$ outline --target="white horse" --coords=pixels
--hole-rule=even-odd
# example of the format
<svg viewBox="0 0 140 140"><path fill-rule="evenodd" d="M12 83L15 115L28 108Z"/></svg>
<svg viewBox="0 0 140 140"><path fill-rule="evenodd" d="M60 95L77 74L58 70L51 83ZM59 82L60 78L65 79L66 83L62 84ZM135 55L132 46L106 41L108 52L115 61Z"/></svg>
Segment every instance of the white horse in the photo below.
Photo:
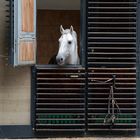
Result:
<svg viewBox="0 0 140 140"><path fill-rule="evenodd" d="M73 26L70 27L70 29L67 29L63 30L65 29L61 26L63 25L60 26L61 37L59 39L59 48L58 53L56 57L56 61L58 65L73 64L79 64L78 48L77 41L77 35L73 28Z"/></svg>

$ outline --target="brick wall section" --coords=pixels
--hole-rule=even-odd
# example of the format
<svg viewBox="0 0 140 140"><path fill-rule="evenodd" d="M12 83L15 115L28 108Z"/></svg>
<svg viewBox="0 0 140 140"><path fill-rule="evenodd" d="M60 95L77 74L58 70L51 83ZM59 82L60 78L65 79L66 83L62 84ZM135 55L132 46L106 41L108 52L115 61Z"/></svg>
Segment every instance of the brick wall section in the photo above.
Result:
<svg viewBox="0 0 140 140"><path fill-rule="evenodd" d="M0 56L0 125L26 125L30 124L30 87L30 67L28 67L12 68L13 67L7 65L7 60L3 58ZM8 55L7 54L9 45L7 44L8 40L8 36L7 35L9 34L7 26L9 25L4 22L8 19L6 16L7 14L5 5L7 4L6 0L0 0L0 47L0 55Z"/></svg>
<svg viewBox="0 0 140 140"><path fill-rule="evenodd" d="M37 34L38 42L37 40L38 46L37 56L38 60L38 64L48 64L48 62L53 55L57 53L58 49L58 40L61 34L60 33L60 25L63 25L64 28L70 28L71 25L73 25L74 29L77 32L78 38L79 41L80 33L80 11L76 10L70 11L72 10L38 10L37 21Z"/></svg>

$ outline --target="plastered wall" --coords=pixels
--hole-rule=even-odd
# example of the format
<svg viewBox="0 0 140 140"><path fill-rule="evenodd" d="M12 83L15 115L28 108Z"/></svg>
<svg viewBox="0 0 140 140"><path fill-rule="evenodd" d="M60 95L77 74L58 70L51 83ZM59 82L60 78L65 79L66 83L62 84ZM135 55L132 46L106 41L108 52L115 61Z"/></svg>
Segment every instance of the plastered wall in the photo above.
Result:
<svg viewBox="0 0 140 140"><path fill-rule="evenodd" d="M8 23L4 22L9 19L5 16L7 15L5 5L8 3L4 0L0 0L0 121L0 125L26 125L30 124L30 87L31 89L30 82L31 77L30 72L30 67L29 67L11 68L13 67L7 65L7 58L1 56L2 55L7 55L8 51L9 44L7 43L9 38L8 39L8 34L9 34L7 26L8 26Z"/></svg>

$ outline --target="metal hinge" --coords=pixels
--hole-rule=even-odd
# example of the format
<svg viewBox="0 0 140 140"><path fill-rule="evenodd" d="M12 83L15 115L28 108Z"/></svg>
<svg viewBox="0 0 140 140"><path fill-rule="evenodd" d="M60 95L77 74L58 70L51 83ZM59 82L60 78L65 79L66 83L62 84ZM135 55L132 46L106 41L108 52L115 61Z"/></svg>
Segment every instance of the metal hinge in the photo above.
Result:
<svg viewBox="0 0 140 140"><path fill-rule="evenodd" d="M137 123L137 128L140 128L140 120L138 118Z"/></svg>
<svg viewBox="0 0 140 140"><path fill-rule="evenodd" d="M138 70L137 75L137 79L139 79L139 74L140 74Z"/></svg>
<svg viewBox="0 0 140 140"><path fill-rule="evenodd" d="M140 54L139 47L136 52L136 59L137 57L136 61L138 65L140 61L139 62L140 56L139 57Z"/></svg>
<svg viewBox="0 0 140 140"><path fill-rule="evenodd" d="M14 45L14 53L16 53L17 45L17 40L15 40Z"/></svg>
<svg viewBox="0 0 140 140"><path fill-rule="evenodd" d="M136 63L137 64L139 65L140 60L139 62L139 60L140 58L138 57L137 56Z"/></svg>

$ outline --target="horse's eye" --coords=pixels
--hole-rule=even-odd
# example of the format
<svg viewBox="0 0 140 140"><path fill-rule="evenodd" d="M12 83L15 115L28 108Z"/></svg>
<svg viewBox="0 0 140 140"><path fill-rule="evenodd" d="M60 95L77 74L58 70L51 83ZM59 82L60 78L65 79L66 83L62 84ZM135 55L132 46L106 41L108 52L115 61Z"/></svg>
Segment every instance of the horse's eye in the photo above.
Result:
<svg viewBox="0 0 140 140"><path fill-rule="evenodd" d="M68 41L69 46L72 42L70 41Z"/></svg>

